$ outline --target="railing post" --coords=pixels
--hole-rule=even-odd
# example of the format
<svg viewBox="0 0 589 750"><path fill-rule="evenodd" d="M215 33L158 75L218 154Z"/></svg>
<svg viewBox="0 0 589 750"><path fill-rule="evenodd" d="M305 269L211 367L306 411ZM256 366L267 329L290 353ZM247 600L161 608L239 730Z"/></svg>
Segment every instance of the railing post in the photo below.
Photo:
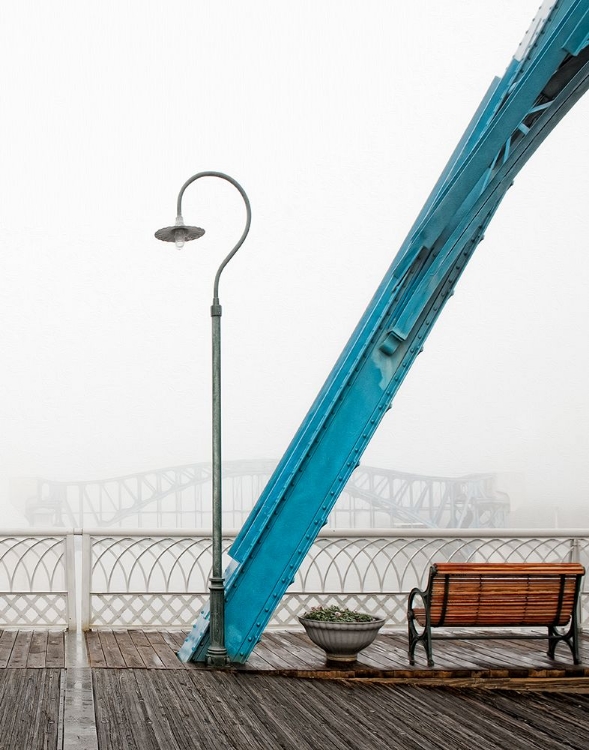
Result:
<svg viewBox="0 0 589 750"><path fill-rule="evenodd" d="M580 563L579 538L571 538L570 555L570 561L576 563Z"/></svg>
<svg viewBox="0 0 589 750"><path fill-rule="evenodd" d="M75 549L75 536L72 532L66 534L64 541L65 545L65 575L67 595L67 607L68 629L74 631L77 629L77 623L76 572Z"/></svg>
<svg viewBox="0 0 589 750"><path fill-rule="evenodd" d="M81 628L84 632L90 629L91 619L91 589L92 567L92 556L91 535L87 533L82 533L82 553L81 576Z"/></svg>
<svg viewBox="0 0 589 750"><path fill-rule="evenodd" d="M571 561L569 562L580 563L580 551L579 538L575 537L571 539L569 556ZM583 609L584 580L581 584L581 589L577 603L577 621L582 632L584 630Z"/></svg>

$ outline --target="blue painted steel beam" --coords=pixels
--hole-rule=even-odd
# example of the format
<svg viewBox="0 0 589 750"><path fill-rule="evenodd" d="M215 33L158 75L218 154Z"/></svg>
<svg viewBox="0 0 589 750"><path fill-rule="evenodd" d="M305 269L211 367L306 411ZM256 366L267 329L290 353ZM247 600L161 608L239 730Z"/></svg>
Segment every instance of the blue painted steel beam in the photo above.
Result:
<svg viewBox="0 0 589 750"><path fill-rule="evenodd" d="M427 337L516 174L560 120L589 87L589 3L585 0L563 0L550 9L546 3L534 31L509 65L504 76L492 84L362 318L231 549L232 562L226 573L226 644L231 661L245 663L330 512ZM208 642L208 613L202 613L179 653L181 660L204 661Z"/></svg>

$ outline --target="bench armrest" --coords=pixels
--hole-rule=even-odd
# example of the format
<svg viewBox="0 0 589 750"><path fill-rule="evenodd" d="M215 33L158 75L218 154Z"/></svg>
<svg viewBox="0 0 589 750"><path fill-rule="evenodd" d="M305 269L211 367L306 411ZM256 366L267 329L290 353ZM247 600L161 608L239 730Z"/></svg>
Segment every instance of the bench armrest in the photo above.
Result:
<svg viewBox="0 0 589 750"><path fill-rule="evenodd" d="M416 597L420 597L422 601L424 609L429 613L429 598L428 591L423 591L416 587L410 591L408 599L407 609L408 617L413 617L413 603Z"/></svg>

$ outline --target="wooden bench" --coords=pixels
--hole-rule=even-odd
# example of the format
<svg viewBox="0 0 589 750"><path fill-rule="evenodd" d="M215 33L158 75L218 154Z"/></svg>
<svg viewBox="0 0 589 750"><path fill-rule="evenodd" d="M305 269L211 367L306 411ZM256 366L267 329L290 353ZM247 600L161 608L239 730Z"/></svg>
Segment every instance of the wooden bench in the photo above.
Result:
<svg viewBox="0 0 589 750"><path fill-rule="evenodd" d="M571 650L575 664L579 664L579 644L578 603L584 566L573 563L436 563L430 569L426 591L415 588L410 592L408 604L409 660L413 666L416 645L422 641L427 655L428 666L433 666L432 640L446 638L542 638L548 640L548 656L553 659L557 644L564 640ZM432 628L529 628L548 627L547 635L510 633L501 635L487 634L432 635ZM419 598L419 606L414 606Z"/></svg>

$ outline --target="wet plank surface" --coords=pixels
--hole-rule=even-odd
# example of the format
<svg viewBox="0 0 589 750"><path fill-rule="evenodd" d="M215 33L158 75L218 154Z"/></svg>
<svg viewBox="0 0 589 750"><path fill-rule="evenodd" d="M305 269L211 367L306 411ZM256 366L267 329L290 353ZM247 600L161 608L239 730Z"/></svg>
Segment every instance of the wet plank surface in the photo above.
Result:
<svg viewBox="0 0 589 750"><path fill-rule="evenodd" d="M0 670L0 750L57 750L61 733L60 688L65 670L38 668L8 668Z"/></svg>
<svg viewBox="0 0 589 750"><path fill-rule="evenodd" d="M276 674L295 677L351 678L446 679L556 678L589 677L589 637L581 638L582 665L575 666L568 648L564 643L558 646L554 662L546 654L546 642L542 640L494 640L476 641L468 640L434 641L435 666L428 669L424 652L418 650L414 667L409 665L407 653L407 636L399 632L381 634L372 645L361 653L358 662L348 667L326 665L323 652L314 645L302 631L266 631L246 665L232 667L236 670L256 674ZM202 665L180 663L175 654L185 638L185 632L111 631L100 630L86 633L91 668L145 668L168 670L203 669Z"/></svg>
<svg viewBox="0 0 589 750"><path fill-rule="evenodd" d="M383 633L352 668L341 670L325 665L324 656L301 632L267 631L247 665L220 670L179 662L175 653L185 638L183 632L153 632L137 630L113 630L87 633L92 691L99 750L139 750L209 748L360 748L500 748L586 748L589 729L589 638L582 638L583 664L575 667L567 650L559 645L556 662L547 659L544 641L437 641L434 646L435 668L427 669L424 658L413 668L408 665L406 636L401 633ZM65 734L76 737L75 717L65 711L69 669L49 666L64 663L64 634L58 631L0 631L0 750L59 750Z"/></svg>
<svg viewBox="0 0 589 750"><path fill-rule="evenodd" d="M176 653L186 636L180 632L171 632L131 630L110 630L102 629L98 631L89 631L85 634L90 666L94 668L134 668L178 670L195 669L200 668L195 664L184 664L178 660Z"/></svg>
<svg viewBox="0 0 589 750"><path fill-rule="evenodd" d="M61 668L65 667L65 631L29 630L5 630L0 632L0 669L28 669Z"/></svg>
<svg viewBox="0 0 589 750"><path fill-rule="evenodd" d="M469 748L522 750L534 747L550 750L564 747L586 749L589 729L589 694L509 691L401 685L390 682L336 681L288 679L267 675L205 670L106 669L93 669L99 750L178 750L234 748L292 748L298 750L324 748L356 748L417 750Z"/></svg>

